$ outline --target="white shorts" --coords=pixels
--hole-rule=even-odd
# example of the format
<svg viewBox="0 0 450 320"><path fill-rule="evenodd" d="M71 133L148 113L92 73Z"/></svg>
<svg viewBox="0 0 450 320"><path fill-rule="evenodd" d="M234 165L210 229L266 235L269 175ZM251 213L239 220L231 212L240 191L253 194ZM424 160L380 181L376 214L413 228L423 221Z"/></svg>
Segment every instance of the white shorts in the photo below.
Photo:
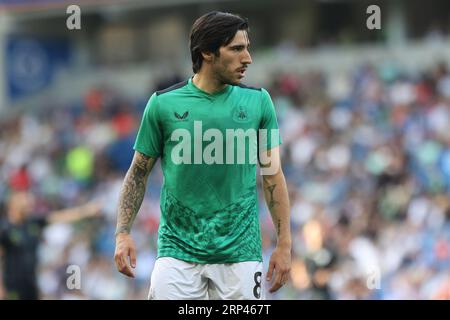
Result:
<svg viewBox="0 0 450 320"><path fill-rule="evenodd" d="M148 299L153 300L205 300L209 299L216 300L265 300L262 272L263 266L262 262L253 261L225 264L201 264L179 260L171 257L161 257L156 260L151 277L151 282Z"/></svg>

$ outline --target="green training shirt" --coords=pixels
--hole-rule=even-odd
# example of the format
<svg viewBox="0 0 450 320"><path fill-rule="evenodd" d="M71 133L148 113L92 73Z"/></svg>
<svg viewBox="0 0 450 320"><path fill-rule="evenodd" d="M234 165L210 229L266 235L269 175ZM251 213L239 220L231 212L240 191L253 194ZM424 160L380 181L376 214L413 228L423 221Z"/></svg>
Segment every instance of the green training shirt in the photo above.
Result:
<svg viewBox="0 0 450 320"><path fill-rule="evenodd" d="M155 158L160 157L164 180L160 197L161 216L158 237L158 257L172 257L183 260L200 263L232 263L246 261L262 261L260 226L259 228L256 176L257 145L265 141L262 149L275 147L281 143L280 137L272 133L271 129L279 130L272 100L266 90L247 87L227 85L222 91L212 94L201 91L190 79L152 95L145 109L134 147L136 151ZM259 138L259 129L268 129L268 138L264 140Z"/></svg>

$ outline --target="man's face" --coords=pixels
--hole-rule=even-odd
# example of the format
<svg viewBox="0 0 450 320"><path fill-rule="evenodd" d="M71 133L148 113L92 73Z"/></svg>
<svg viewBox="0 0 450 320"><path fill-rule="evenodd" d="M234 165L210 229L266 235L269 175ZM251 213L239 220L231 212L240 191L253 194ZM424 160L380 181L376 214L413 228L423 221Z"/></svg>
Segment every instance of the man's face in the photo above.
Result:
<svg viewBox="0 0 450 320"><path fill-rule="evenodd" d="M12 194L9 200L9 206L11 210L7 210L10 216L9 218L13 220L18 222L22 222L32 210L34 205L35 200L32 194L28 192L24 191L19 191L21 192L16 192Z"/></svg>
<svg viewBox="0 0 450 320"><path fill-rule="evenodd" d="M224 84L228 84L235 85L239 84L244 76L247 65L253 63L249 51L249 41L247 32L243 30L238 30L233 39L228 45L220 47L219 52L219 56L213 56L212 69L217 79Z"/></svg>

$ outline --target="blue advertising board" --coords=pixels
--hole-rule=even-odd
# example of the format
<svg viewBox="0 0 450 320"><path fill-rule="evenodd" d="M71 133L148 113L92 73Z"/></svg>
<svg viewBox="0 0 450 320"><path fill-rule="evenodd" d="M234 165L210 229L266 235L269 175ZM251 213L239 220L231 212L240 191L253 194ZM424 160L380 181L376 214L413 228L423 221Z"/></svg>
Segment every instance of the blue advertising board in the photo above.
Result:
<svg viewBox="0 0 450 320"><path fill-rule="evenodd" d="M12 36L7 39L5 59L6 65L6 73L7 93L11 101L34 94L47 87L51 84L59 69L66 66L70 63L70 47L68 39L40 38L25 37L23 36L17 37Z"/></svg>

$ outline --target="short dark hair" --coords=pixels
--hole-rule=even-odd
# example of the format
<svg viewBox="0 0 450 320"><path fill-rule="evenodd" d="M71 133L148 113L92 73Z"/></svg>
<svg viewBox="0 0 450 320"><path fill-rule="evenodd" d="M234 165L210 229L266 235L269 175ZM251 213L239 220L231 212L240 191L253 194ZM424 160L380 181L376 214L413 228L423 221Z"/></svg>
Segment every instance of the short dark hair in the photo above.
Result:
<svg viewBox="0 0 450 320"><path fill-rule="evenodd" d="M248 20L239 16L234 14L215 11L212 11L198 18L193 25L190 34L190 49L194 73L197 73L201 68L203 60L202 52L210 52L218 55L220 47L228 45L234 37L237 31L244 30L248 32Z"/></svg>

